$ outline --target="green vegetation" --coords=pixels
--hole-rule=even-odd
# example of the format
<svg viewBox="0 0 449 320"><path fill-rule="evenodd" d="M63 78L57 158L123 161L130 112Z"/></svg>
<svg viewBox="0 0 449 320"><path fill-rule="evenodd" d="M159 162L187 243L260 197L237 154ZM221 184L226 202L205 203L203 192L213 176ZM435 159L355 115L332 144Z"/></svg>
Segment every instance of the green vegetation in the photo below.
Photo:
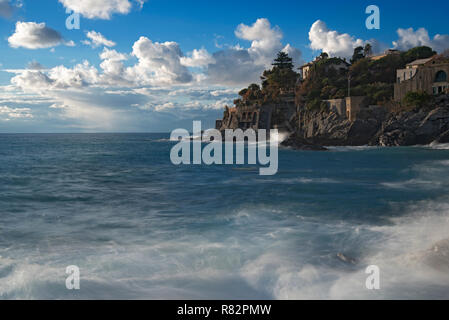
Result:
<svg viewBox="0 0 449 320"><path fill-rule="evenodd" d="M432 98L428 93L424 92L408 92L405 97L403 102L404 102L406 106L415 107L423 108Z"/></svg>
<svg viewBox="0 0 449 320"><path fill-rule="evenodd" d="M306 107L310 101L312 105L317 105L312 101L316 99L326 100L343 98L348 95L349 78L351 85L351 95L356 96L368 96L370 104L381 104L386 103L392 100L394 93L394 84L396 81L396 70L405 68L407 64L415 60L432 57L435 53L430 47L418 47L402 53L388 55L378 60L371 59L372 51L372 46L368 44L364 47L356 47L351 61L352 65L347 71L338 71L334 68L328 66L346 62L337 58L320 58L328 55L322 54L314 64L309 78L303 82L297 92L301 97L301 101L305 101Z"/></svg>
<svg viewBox="0 0 449 320"><path fill-rule="evenodd" d="M263 72L261 85L253 84L239 92L240 98L234 101L235 106L245 106L260 105L267 103L278 102L283 95L293 93L296 89L296 100L308 110L318 110L323 111L327 110L327 104L321 102L324 100L345 98L348 94L348 86L350 82L352 96L367 96L370 104L387 104L391 102L394 94L394 84L396 80L396 70L405 68L407 64L415 60L432 57L435 53L430 47L418 47L405 52L387 55L379 59L372 59L372 46L368 44L363 47L356 47L350 65L345 59L337 58L330 58L328 54L324 52L315 60L311 67L309 77L298 86L297 82L299 75L294 69L292 58L285 52L279 52L272 65L272 69ZM425 104L427 97L422 94L410 94L405 103L419 106Z"/></svg>
<svg viewBox="0 0 449 320"><path fill-rule="evenodd" d="M289 57L287 53L279 52L277 57L274 61L272 70L265 70L261 78L262 82L262 87L256 84L252 84L247 88L242 90L239 94L241 98L233 102L238 106L259 104L271 102L276 102L283 93L290 92L294 92L294 91L299 74L295 72L292 58Z"/></svg>

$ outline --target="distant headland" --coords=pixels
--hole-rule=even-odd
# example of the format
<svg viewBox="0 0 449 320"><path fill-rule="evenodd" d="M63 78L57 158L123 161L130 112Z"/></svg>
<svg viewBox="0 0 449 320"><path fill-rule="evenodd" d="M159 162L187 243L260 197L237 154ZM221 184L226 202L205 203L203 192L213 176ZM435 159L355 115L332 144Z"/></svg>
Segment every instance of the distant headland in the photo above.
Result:
<svg viewBox="0 0 449 320"><path fill-rule="evenodd" d="M283 144L297 149L314 150L323 150L322 146L356 146L363 145L386 146L404 146L429 144L433 142L449 143L449 51L438 54L428 47L417 47L404 52L391 49L380 55L373 55L371 45L355 48L352 60L331 57L324 52L313 61L304 65L296 72L291 58L285 52L280 52L274 62L271 70L265 70L261 78L261 85L253 84L239 92L240 98L235 100L233 108L226 105L223 118L216 121L216 129L223 131L227 129L277 129L288 134L289 138Z"/></svg>

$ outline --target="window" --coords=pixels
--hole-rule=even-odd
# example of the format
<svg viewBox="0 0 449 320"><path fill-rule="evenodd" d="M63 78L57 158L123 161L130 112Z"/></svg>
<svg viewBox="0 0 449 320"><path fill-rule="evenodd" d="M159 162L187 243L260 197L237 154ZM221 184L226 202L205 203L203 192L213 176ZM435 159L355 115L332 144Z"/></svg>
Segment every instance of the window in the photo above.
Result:
<svg viewBox="0 0 449 320"><path fill-rule="evenodd" d="M446 72L442 71L441 71L437 72L437 73L435 77L435 82L446 82L447 80L447 76Z"/></svg>

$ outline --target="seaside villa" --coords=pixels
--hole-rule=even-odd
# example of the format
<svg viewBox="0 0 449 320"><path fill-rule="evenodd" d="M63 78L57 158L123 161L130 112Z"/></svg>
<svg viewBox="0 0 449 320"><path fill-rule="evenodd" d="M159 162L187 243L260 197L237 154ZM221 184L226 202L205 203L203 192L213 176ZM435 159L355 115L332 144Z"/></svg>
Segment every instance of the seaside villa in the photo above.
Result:
<svg viewBox="0 0 449 320"><path fill-rule="evenodd" d="M448 78L449 74L449 59L441 56L435 56L431 58L417 60L407 65L405 69L397 70L397 81L395 85L394 95L395 101L399 102L403 100L408 92L427 92L425 93L436 95L449 92L449 82Z"/></svg>

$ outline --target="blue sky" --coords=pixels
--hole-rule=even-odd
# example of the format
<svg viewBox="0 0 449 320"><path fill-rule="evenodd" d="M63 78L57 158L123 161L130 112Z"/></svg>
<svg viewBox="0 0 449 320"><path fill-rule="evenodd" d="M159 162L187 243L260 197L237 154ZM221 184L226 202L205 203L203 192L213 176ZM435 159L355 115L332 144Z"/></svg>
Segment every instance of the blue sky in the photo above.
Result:
<svg viewBox="0 0 449 320"><path fill-rule="evenodd" d="M290 1L229 1L105 0L0 0L0 132L165 132L180 127L190 128L192 120L203 120L205 126L212 126L215 119L220 117L225 104L231 104L239 89L251 82L257 82L259 73L267 67L277 51L284 50L292 55L298 65L313 58L323 50L334 56L349 56L355 46L369 42L379 51L393 47L404 50L417 45L430 45L440 52L449 46L449 26L446 21L449 4L440 2L436 11L435 6L423 6L421 1L318 1L312 2ZM367 30L365 8L373 3L381 9L381 30ZM66 28L67 8L80 12L80 30L70 30Z"/></svg>

